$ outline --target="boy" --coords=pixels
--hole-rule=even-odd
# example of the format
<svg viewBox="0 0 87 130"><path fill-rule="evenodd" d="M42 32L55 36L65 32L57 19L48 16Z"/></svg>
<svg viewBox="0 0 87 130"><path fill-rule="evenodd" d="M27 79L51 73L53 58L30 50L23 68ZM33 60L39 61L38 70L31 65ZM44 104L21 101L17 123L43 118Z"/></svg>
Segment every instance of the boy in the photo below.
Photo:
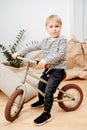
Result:
<svg viewBox="0 0 87 130"><path fill-rule="evenodd" d="M32 104L31 107L32 108L38 108L42 106L44 106L44 109L41 115L34 120L34 124L37 125L41 125L51 120L51 114L50 114L53 103L53 94L55 93L56 89L64 77L65 76L66 66L66 57L67 41L65 37L60 35L62 24L62 22L59 16L55 15L50 15L46 20L46 24L45 22L46 29L50 36L47 38L46 38L41 42L34 45L32 45L25 49L15 53L11 56L15 59L15 58L20 55L22 56L26 54L31 51L40 50L42 50L43 57L38 64L39 67L44 68L46 64L50 64L50 68L49 70L45 69L41 76L41 78L42 78L49 82L48 83L47 85L41 82L41 80L38 84L38 87L41 91L45 93L45 97L38 93L38 101ZM47 74L50 74L50 76L47 76Z"/></svg>

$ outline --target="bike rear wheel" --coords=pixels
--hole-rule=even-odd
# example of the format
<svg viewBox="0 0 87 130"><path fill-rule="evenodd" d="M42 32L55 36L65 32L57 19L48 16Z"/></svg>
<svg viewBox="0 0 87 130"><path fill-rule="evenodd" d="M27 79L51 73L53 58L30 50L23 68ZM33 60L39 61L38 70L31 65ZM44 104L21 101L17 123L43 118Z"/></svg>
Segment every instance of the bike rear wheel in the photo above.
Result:
<svg viewBox="0 0 87 130"><path fill-rule="evenodd" d="M23 90L21 89L16 89L10 97L6 105L5 112L5 116L6 120L7 120L11 122L15 120L18 116L22 108L24 103L23 94Z"/></svg>
<svg viewBox="0 0 87 130"><path fill-rule="evenodd" d="M83 94L82 90L78 85L74 84L68 84L64 86L58 94L58 98L59 102L58 103L61 108L66 111L73 111L77 109L81 104L83 99Z"/></svg>

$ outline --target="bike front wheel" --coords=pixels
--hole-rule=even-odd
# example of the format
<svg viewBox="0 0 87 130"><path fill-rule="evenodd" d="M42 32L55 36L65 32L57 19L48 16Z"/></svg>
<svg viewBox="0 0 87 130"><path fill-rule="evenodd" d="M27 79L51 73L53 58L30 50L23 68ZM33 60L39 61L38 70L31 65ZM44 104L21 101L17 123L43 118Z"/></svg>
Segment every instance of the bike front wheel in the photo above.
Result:
<svg viewBox="0 0 87 130"><path fill-rule="evenodd" d="M6 120L10 121L11 122L15 120L18 116L22 108L24 103L23 94L23 90L21 89L16 89L12 94L9 99L6 105L5 112L5 116Z"/></svg>
<svg viewBox="0 0 87 130"><path fill-rule="evenodd" d="M77 109L81 104L83 99L83 93L81 89L78 85L74 84L68 84L64 86L58 94L58 100L59 102L58 103L61 108L66 111L73 111Z"/></svg>

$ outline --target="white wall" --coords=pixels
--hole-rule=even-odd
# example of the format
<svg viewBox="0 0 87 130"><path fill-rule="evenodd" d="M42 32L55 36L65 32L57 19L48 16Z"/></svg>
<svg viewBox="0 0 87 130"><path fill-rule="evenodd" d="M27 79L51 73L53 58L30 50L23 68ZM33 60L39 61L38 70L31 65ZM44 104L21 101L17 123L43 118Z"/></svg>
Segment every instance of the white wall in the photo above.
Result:
<svg viewBox="0 0 87 130"><path fill-rule="evenodd" d="M76 39L83 42L84 41L86 41L87 43L87 0L71 0L70 11L70 34L76 37Z"/></svg>
<svg viewBox="0 0 87 130"><path fill-rule="evenodd" d="M48 16L52 14L56 14L60 16L62 18L63 24L62 31L61 33L67 37L68 40L70 37L70 27L69 10L70 8L69 4L70 4L69 0L0 0L0 43L7 45L12 44L13 41L15 41L15 38L18 33L20 29L26 29L27 31L25 38L23 42L25 42L25 43L32 40L40 40L47 36L48 36L48 34L45 29L45 21ZM0 52L0 61L2 61L4 60L2 55Z"/></svg>

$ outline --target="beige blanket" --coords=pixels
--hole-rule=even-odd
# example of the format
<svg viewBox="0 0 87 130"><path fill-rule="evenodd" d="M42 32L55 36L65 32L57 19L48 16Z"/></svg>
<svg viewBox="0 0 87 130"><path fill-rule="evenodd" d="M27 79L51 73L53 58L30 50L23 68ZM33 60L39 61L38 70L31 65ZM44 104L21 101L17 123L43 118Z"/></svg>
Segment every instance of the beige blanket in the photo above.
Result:
<svg viewBox="0 0 87 130"><path fill-rule="evenodd" d="M67 73L66 80L72 79L75 78L87 79L87 42L80 42L72 39L68 42L67 57Z"/></svg>

